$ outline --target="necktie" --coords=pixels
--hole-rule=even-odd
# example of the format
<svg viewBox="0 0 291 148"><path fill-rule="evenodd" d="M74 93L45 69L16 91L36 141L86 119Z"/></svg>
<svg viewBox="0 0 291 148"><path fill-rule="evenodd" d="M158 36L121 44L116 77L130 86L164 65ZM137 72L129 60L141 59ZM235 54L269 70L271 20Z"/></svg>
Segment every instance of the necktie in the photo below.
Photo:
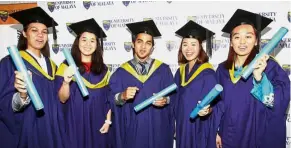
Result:
<svg viewBox="0 0 291 148"><path fill-rule="evenodd" d="M146 75L147 73L145 65L145 63L139 63L141 67L141 75Z"/></svg>

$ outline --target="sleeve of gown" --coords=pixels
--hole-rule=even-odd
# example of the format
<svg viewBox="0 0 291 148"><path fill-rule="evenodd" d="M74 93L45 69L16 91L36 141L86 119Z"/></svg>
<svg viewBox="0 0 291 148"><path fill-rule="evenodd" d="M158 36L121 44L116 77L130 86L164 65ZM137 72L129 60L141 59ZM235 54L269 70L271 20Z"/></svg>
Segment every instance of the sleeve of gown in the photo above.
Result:
<svg viewBox="0 0 291 148"><path fill-rule="evenodd" d="M290 100L290 82L289 78L287 74L281 67L279 64L273 61L272 61L274 64L275 65L268 70L267 69L266 75L267 77L270 81L273 86L274 90L274 107L272 108L272 112L280 116L282 116L286 115L286 111L288 107ZM272 65L271 61L270 63L269 61L268 64Z"/></svg>
<svg viewBox="0 0 291 148"><path fill-rule="evenodd" d="M219 126L222 118L224 114L225 108L224 99L223 101L224 94L223 90L215 101L214 99L213 105L214 103L215 108L213 108L213 113L215 117L215 126L219 132ZM222 85L222 87L224 87L222 79L223 79L223 75L221 71L224 68L221 64L217 69L215 75L216 73L216 79L218 84Z"/></svg>
<svg viewBox="0 0 291 148"><path fill-rule="evenodd" d="M207 95L214 87L217 83L215 75L215 72L211 70L207 70L202 78L203 78L203 83L201 87L201 98L198 99L201 101L205 98L202 98ZM214 105L217 98L216 98L210 103L214 111L217 107L218 106ZM196 102L197 104L199 103L197 102ZM193 108L195 107L194 105ZM208 117L207 115L206 117Z"/></svg>
<svg viewBox="0 0 291 148"><path fill-rule="evenodd" d="M176 93L175 93L171 96L173 105L173 110L174 116L176 119L177 115L177 111L179 102L179 94L178 96L179 91L180 83L181 85L180 78L180 69L178 69L175 74L174 79L175 82L178 87L176 91Z"/></svg>
<svg viewBox="0 0 291 148"><path fill-rule="evenodd" d="M259 82L257 82L253 77L253 82L254 86L252 90L251 89L251 94L257 99L268 107L273 107L274 103L274 93L273 86L265 74L266 73L263 73L262 80Z"/></svg>
<svg viewBox="0 0 291 148"><path fill-rule="evenodd" d="M108 84L107 84L105 89L106 93L106 99L105 103L106 107L105 110L106 108L105 112L106 110L106 116L108 112L112 107L113 107L110 101L110 100L112 96L110 89L109 84L111 78L109 76L106 81L107 81Z"/></svg>
<svg viewBox="0 0 291 148"><path fill-rule="evenodd" d="M14 83L15 75L14 73L15 69L12 60L8 57L4 57L0 62L0 109L0 122L3 122L9 130L13 133L15 132L16 128L16 119L18 116L19 118L21 114L15 113L14 112L12 108L12 101L13 95L17 92L15 88L14 87Z"/></svg>
<svg viewBox="0 0 291 148"><path fill-rule="evenodd" d="M120 70L121 69L117 69L112 75L109 82L109 85L111 93L110 101L112 105L122 105L126 102L122 101L121 100L121 96L120 96L122 91L124 91L122 86L122 82L119 75L118 74Z"/></svg>

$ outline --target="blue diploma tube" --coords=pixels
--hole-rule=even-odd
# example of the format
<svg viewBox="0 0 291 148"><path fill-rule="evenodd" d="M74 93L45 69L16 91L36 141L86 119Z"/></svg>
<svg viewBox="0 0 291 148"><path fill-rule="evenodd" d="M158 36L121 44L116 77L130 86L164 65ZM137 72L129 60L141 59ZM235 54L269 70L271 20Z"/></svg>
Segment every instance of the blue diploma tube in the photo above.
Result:
<svg viewBox="0 0 291 148"><path fill-rule="evenodd" d="M89 93L85 85L79 72L77 69L77 67L72 57L70 51L69 53L68 49L64 48L63 51L63 53L70 67L71 65L72 67L75 71L75 74L74 75L79 88L81 92L83 97L88 96L89 94Z"/></svg>
<svg viewBox="0 0 291 148"><path fill-rule="evenodd" d="M270 54L275 48L284 36L287 34L288 30L287 28L283 27L281 27L272 38L268 43L268 44L264 46L264 47L260 52L251 62L247 68L243 71L241 75L245 80L250 76L254 69L255 68L253 68L257 60L263 56L263 54Z"/></svg>
<svg viewBox="0 0 291 148"><path fill-rule="evenodd" d="M23 74L24 78L24 80L27 86L26 87L31 100L36 110L40 110L44 108L44 106L38 93L27 71L27 69L22 59L16 46L10 46L8 47L7 48L9 53L16 67L17 71L21 72Z"/></svg>
<svg viewBox="0 0 291 148"><path fill-rule="evenodd" d="M141 103L135 106L134 109L136 112L140 112L139 111L153 103L155 100L165 96L166 95L175 90L176 90L177 86L175 83L171 85L161 91L153 96L147 99Z"/></svg>
<svg viewBox="0 0 291 148"><path fill-rule="evenodd" d="M206 106L210 104L220 93L221 92L223 91L223 87L219 84L216 84L214 88L207 94L201 102L201 103L197 105L195 109L191 112L190 117L191 118L195 118L198 114L198 112Z"/></svg>

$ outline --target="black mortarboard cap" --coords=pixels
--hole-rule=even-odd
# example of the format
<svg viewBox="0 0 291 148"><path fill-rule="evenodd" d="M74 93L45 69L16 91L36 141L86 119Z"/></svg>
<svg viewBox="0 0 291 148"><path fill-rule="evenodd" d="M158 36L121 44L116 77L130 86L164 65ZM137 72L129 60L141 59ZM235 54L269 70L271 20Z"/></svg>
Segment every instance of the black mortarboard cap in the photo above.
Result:
<svg viewBox="0 0 291 148"><path fill-rule="evenodd" d="M215 33L200 25L191 20L190 21L185 24L185 25L175 32L178 35L184 38L198 38L202 41L206 40L206 51L207 53L211 58L212 54L212 37Z"/></svg>
<svg viewBox="0 0 291 148"><path fill-rule="evenodd" d="M76 35L80 35L85 32L87 32L94 33L100 40L101 38L101 46L103 49L103 38L106 38L107 37L105 33L95 20L96 19L92 18L90 19L89 19L73 23L70 25L69 26L75 33Z"/></svg>
<svg viewBox="0 0 291 148"><path fill-rule="evenodd" d="M75 33L76 35L80 35L84 32L88 32L93 33L99 38L105 38L107 37L105 33L95 20L96 19L92 18L90 19L89 19L73 23L70 25L69 26Z"/></svg>
<svg viewBox="0 0 291 148"><path fill-rule="evenodd" d="M223 32L228 33L230 34L234 28L240 25L245 24L249 24L253 26L259 33L265 28L272 22L272 19L265 17L261 16L261 15L244 10L240 9L237 9L236 11L230 19L226 24L222 30Z"/></svg>
<svg viewBox="0 0 291 148"><path fill-rule="evenodd" d="M138 22L132 23L126 24L126 25L130 31L131 31L132 35L136 35L140 33L145 33L150 35L154 37L158 37L162 35L161 34L158 29L156 25L153 20L149 20L147 21Z"/></svg>
<svg viewBox="0 0 291 148"><path fill-rule="evenodd" d="M215 33L200 25L191 20L190 21L185 24L185 25L175 32L175 33L184 38L193 38L197 37L201 39L201 41L203 41L207 39L207 38L211 38Z"/></svg>
<svg viewBox="0 0 291 148"><path fill-rule="evenodd" d="M44 24L48 28L52 27L53 29L53 37L55 41L57 39L55 27L56 26L58 25L53 18L48 15L42 8L38 7L35 7L33 8L23 10L10 14L10 16L17 20L20 23L25 27L31 23L40 23Z"/></svg>

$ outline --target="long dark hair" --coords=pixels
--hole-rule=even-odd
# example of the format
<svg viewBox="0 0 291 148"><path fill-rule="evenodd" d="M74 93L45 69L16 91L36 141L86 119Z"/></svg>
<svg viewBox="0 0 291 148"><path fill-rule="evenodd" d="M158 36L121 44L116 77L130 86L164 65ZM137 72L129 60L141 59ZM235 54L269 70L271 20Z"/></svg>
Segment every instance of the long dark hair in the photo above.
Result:
<svg viewBox="0 0 291 148"><path fill-rule="evenodd" d="M205 63L209 61L209 57L208 56L204 50L202 46L202 42L200 38L198 37L192 37L198 40L199 44L199 54L198 54L196 63L201 64ZM183 38L181 42L180 47L178 53L178 63L180 64L184 64L188 63L187 59L184 56L182 52L182 46L184 38Z"/></svg>
<svg viewBox="0 0 291 148"><path fill-rule="evenodd" d="M257 42L257 45L255 46L254 47L251 51L243 65L243 67L244 67L250 63L255 57L258 52L259 54L260 42L260 38L259 33L252 24L248 24L251 25L254 30ZM232 46L231 47L231 42L233 34L233 32L231 32L230 37L230 41L228 57L226 61L225 62L225 68L227 69L231 69L237 55L234 50Z"/></svg>
<svg viewBox="0 0 291 148"><path fill-rule="evenodd" d="M24 37L23 33L21 33L19 39L18 38L18 42L17 46L18 50L26 50L28 47L27 38ZM41 50L41 54L42 52L43 56L48 57L50 57L50 48L48 42L48 40L45 44L45 45ZM24 27L23 31L26 32L27 32L28 26L30 25L28 25Z"/></svg>
<svg viewBox="0 0 291 148"><path fill-rule="evenodd" d="M99 40L96 35L97 46L96 49L92 54L92 56L91 60L92 64L90 70L93 74L97 75L101 73L105 70L106 70L106 67L103 60L103 49L100 44ZM74 60L77 66L78 67L81 74L85 73L85 68L83 64L82 65L81 56L81 52L79 48L79 40L81 36L81 34L77 36L72 46L71 53Z"/></svg>

